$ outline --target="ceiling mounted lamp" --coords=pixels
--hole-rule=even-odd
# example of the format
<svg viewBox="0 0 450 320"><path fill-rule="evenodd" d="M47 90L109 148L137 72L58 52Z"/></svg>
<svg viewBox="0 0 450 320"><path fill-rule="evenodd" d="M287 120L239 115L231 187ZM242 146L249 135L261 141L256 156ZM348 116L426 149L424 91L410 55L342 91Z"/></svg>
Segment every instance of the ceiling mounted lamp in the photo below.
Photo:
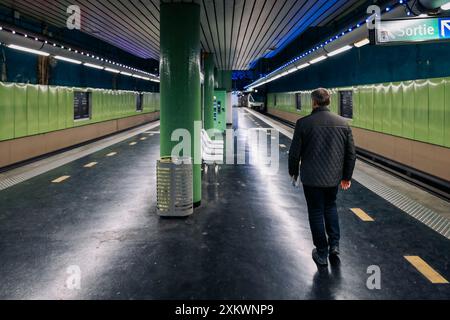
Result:
<svg viewBox="0 0 450 320"><path fill-rule="evenodd" d="M327 56L321 56L317 58L310 61L310 64L314 64L324 60L327 59Z"/></svg>
<svg viewBox="0 0 450 320"><path fill-rule="evenodd" d="M367 38L364 39L359 41L355 43L354 44L355 47L359 48L364 46L370 44L370 40Z"/></svg>
<svg viewBox="0 0 450 320"><path fill-rule="evenodd" d="M297 67L295 67L290 69L286 72L288 73L289 73L289 74L294 72L297 71Z"/></svg>
<svg viewBox="0 0 450 320"><path fill-rule="evenodd" d="M112 73L116 73L116 74L120 73L120 71L116 69L110 68L105 68L104 70Z"/></svg>
<svg viewBox="0 0 450 320"><path fill-rule="evenodd" d="M339 54L347 51L353 48L352 47L351 45L347 45L343 47L342 47L327 54L330 57L332 57Z"/></svg>
<svg viewBox="0 0 450 320"><path fill-rule="evenodd" d="M300 70L305 68L309 66L310 64L311 63L306 63L304 64L303 64L297 67L297 70Z"/></svg>
<svg viewBox="0 0 450 320"><path fill-rule="evenodd" d="M105 68L102 66L88 63L84 63L84 66L91 68L102 70Z"/></svg>
<svg viewBox="0 0 450 320"><path fill-rule="evenodd" d="M36 50L29 48L24 47L12 44L11 44L7 46L9 48L20 51L33 54L44 56L48 56L50 55L49 53L38 50Z"/></svg>
<svg viewBox="0 0 450 320"><path fill-rule="evenodd" d="M55 59L58 60L59 60L71 63L80 65L81 63L82 65L82 61L77 60L61 56L55 56Z"/></svg>
<svg viewBox="0 0 450 320"><path fill-rule="evenodd" d="M412 11L417 11L422 14L427 15L438 15L442 13L442 11L445 11L450 10L450 1L448 0L418 0L414 5L412 9L414 10Z"/></svg>

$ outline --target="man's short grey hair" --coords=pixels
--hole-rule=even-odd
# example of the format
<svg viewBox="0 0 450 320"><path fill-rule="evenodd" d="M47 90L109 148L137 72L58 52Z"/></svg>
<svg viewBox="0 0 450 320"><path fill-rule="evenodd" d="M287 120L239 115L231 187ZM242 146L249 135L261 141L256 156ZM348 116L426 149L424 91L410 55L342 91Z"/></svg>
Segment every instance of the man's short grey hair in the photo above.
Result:
<svg viewBox="0 0 450 320"><path fill-rule="evenodd" d="M314 90L311 95L312 100L320 107L329 106L330 104L330 94L328 90L323 88L319 88L315 90Z"/></svg>

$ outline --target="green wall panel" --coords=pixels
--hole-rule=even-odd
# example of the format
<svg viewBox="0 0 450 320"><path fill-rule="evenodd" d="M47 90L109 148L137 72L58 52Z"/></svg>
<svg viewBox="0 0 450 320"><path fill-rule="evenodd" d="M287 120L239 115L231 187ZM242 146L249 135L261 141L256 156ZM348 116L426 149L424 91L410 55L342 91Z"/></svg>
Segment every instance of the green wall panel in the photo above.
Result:
<svg viewBox="0 0 450 320"><path fill-rule="evenodd" d="M108 106L109 110L108 117L110 119L114 119L116 116L116 111L114 95L112 91L110 89L108 92Z"/></svg>
<svg viewBox="0 0 450 320"><path fill-rule="evenodd" d="M148 111L156 110L156 102L155 95L154 95L150 93L146 95L147 97Z"/></svg>
<svg viewBox="0 0 450 320"><path fill-rule="evenodd" d="M392 101L391 110L391 132L393 135L402 136L402 121L403 99L403 87L401 83L392 83L391 94Z"/></svg>
<svg viewBox="0 0 450 320"><path fill-rule="evenodd" d="M103 98L103 94L101 90L95 90L97 91L93 92L93 98L94 100L94 95L95 93L95 98L96 104L95 104L97 111L96 109L97 115L97 121L99 122L104 121L104 109Z"/></svg>
<svg viewBox="0 0 450 320"><path fill-rule="evenodd" d="M158 97L160 97L156 94L150 94L151 102L151 107L150 111L153 112L159 111L159 104Z"/></svg>
<svg viewBox="0 0 450 320"><path fill-rule="evenodd" d="M58 104L57 87L49 87L48 90L48 95L49 117L49 131L53 131L58 130L58 119L59 115Z"/></svg>
<svg viewBox="0 0 450 320"><path fill-rule="evenodd" d="M99 103L98 96L98 92L97 90L93 90L91 95L92 99L92 104L96 106L95 110L94 107L91 112L91 117L93 122L99 122L102 115L101 105Z"/></svg>
<svg viewBox="0 0 450 320"><path fill-rule="evenodd" d="M66 104L66 128L70 128L74 126L74 114L73 105L74 93L73 89L67 88L65 88Z"/></svg>
<svg viewBox="0 0 450 320"><path fill-rule="evenodd" d="M392 112L392 97L391 84L387 85L383 85L381 91L382 89L383 105L382 103L383 108L382 121L382 132L387 134L391 134Z"/></svg>
<svg viewBox="0 0 450 320"><path fill-rule="evenodd" d="M130 98L130 94L129 93L125 93L123 98L124 100L123 104L124 110L124 115L129 116L131 115L132 111L132 110L136 111L135 104L131 104ZM134 106L134 108L133 109L130 107Z"/></svg>
<svg viewBox="0 0 450 320"><path fill-rule="evenodd" d="M119 95L120 105L119 113L120 117L125 116L127 115L127 111L128 111L126 107L126 96L124 94L119 92L118 95Z"/></svg>
<svg viewBox="0 0 450 320"><path fill-rule="evenodd" d="M109 118L111 110L110 109L110 104L109 95L108 91L103 91L103 97L102 101L103 109L103 119L105 119Z"/></svg>
<svg viewBox="0 0 450 320"><path fill-rule="evenodd" d="M415 111L414 113L415 105L415 85L413 81L408 81L403 83L402 88L403 86L403 95L402 118L402 136L410 139L414 139L414 127Z"/></svg>
<svg viewBox="0 0 450 320"><path fill-rule="evenodd" d="M135 112L136 112L136 94L134 93L128 93L127 97L127 101L126 103L129 109L129 110L128 114L131 115Z"/></svg>
<svg viewBox="0 0 450 320"><path fill-rule="evenodd" d="M415 106L414 110L415 114L414 127L414 139L428 142L428 120L429 116L428 114L429 110L428 107L429 101L429 97L428 80L419 80L415 82Z"/></svg>
<svg viewBox="0 0 450 320"><path fill-rule="evenodd" d="M363 86L360 90L360 100L361 108L360 112L361 116L361 126L368 129L373 130L374 128L374 88L370 86Z"/></svg>
<svg viewBox="0 0 450 320"><path fill-rule="evenodd" d="M27 136L27 126L28 128L27 119L27 89L26 85L16 85L15 83L14 87L14 137L18 138L21 137Z"/></svg>
<svg viewBox="0 0 450 320"><path fill-rule="evenodd" d="M39 111L39 131L40 133L44 133L49 131L49 111L48 100L49 102L48 95L48 87L46 86L38 86L39 96L38 95Z"/></svg>
<svg viewBox="0 0 450 320"><path fill-rule="evenodd" d="M156 95L154 94L149 94L149 101L150 99L149 107L149 111L152 112L156 111L157 109L156 103L157 103L156 99Z"/></svg>
<svg viewBox="0 0 450 320"><path fill-rule="evenodd" d="M110 91L111 100L112 108L112 119L114 119L118 118L119 110L118 100L117 98L118 94L116 92L112 91Z"/></svg>
<svg viewBox="0 0 450 320"><path fill-rule="evenodd" d="M112 103L111 95L109 91L109 90L105 92L104 91L103 108L104 119L111 119L112 117L112 106L111 101Z"/></svg>
<svg viewBox="0 0 450 320"><path fill-rule="evenodd" d="M450 147L450 83L449 79L446 79L445 84L445 118L444 139L444 144L446 147Z"/></svg>
<svg viewBox="0 0 450 320"><path fill-rule="evenodd" d="M357 94L357 99L355 99L354 104L355 108L354 113L354 119L353 126L358 127L363 127L364 120L362 110L363 112L362 106L363 100L362 102L363 96L360 88L356 88L355 91L356 96Z"/></svg>
<svg viewBox="0 0 450 320"><path fill-rule="evenodd" d="M144 94L143 97L143 110L144 112L148 112L150 109L149 102L149 98L148 94Z"/></svg>
<svg viewBox="0 0 450 320"><path fill-rule="evenodd" d="M352 125L356 127L359 127L360 125L360 117L361 119L360 110L360 96L359 91L356 87L353 91L353 120ZM332 111L336 113L337 113L336 109L337 108L333 107Z"/></svg>
<svg viewBox="0 0 450 320"><path fill-rule="evenodd" d="M0 139L5 140L14 138L14 89L13 84L0 84Z"/></svg>
<svg viewBox="0 0 450 320"><path fill-rule="evenodd" d="M383 92L383 86L381 85L377 85L374 89L373 95L374 99L373 106L374 104L373 115L373 126L374 130L381 132L383 131L382 123L383 117L385 98Z"/></svg>
<svg viewBox="0 0 450 320"><path fill-rule="evenodd" d="M38 95L39 97L38 87L35 85L29 85L27 88L27 135L34 135L39 133L39 110Z"/></svg>
<svg viewBox="0 0 450 320"><path fill-rule="evenodd" d="M336 93L334 89L330 89L329 91L330 95L330 103L329 108L333 113L336 106L336 102L335 99L336 101L335 95L336 97Z"/></svg>
<svg viewBox="0 0 450 320"><path fill-rule="evenodd" d="M66 113L67 111L65 94L61 87L57 87L56 94L57 94L58 112L58 121L57 126L58 130L61 130L66 128Z"/></svg>
<svg viewBox="0 0 450 320"><path fill-rule="evenodd" d="M354 116L352 122L353 126L429 143L449 147L450 143L450 78L438 78L426 80L414 80L401 82L358 86L353 88L330 88L331 98L330 108L333 112L338 113L339 97L339 91L353 89ZM302 99L302 109L299 113L295 105L295 92L283 93L269 93L267 97L268 108L285 111L305 116L311 113L311 101L310 97L311 91L300 91Z"/></svg>
<svg viewBox="0 0 450 320"><path fill-rule="evenodd" d="M445 79L433 79L429 81L429 142L433 144L444 145L445 131L444 133L445 121Z"/></svg>
<svg viewBox="0 0 450 320"><path fill-rule="evenodd" d="M5 83L0 82L0 141L38 134L58 130L126 117L137 115L136 102L137 92L94 89L87 89L23 84ZM92 99L91 120L74 121L73 99L75 91L92 91ZM159 93L144 93L144 113L159 111Z"/></svg>
<svg viewBox="0 0 450 320"><path fill-rule="evenodd" d="M108 93L109 105L110 113L108 114L108 118L111 119L115 119L117 114L117 109L116 107L117 101L116 101L114 92L110 90Z"/></svg>

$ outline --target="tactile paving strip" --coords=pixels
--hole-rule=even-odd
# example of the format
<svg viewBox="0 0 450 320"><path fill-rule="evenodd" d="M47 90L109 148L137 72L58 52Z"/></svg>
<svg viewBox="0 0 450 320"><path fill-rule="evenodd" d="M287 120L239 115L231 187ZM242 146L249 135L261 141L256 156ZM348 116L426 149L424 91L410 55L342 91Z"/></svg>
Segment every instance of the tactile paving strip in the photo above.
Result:
<svg viewBox="0 0 450 320"><path fill-rule="evenodd" d="M17 176L13 178L8 178L0 179L0 190L3 190L8 188L12 186L20 183L26 180L26 178L27 177Z"/></svg>
<svg viewBox="0 0 450 320"><path fill-rule="evenodd" d="M367 175L357 170L353 178L365 187L378 195L387 201L432 229L450 240L450 220L427 208L395 190L388 187Z"/></svg>
<svg viewBox="0 0 450 320"><path fill-rule="evenodd" d="M83 147L76 148L50 158L39 161L26 166L23 168L30 167L26 170L19 169L24 172L14 174L15 169L5 174L0 174L0 191L11 187L25 181L44 173L86 156L123 141L131 138L137 135L156 128L159 126L159 121L143 126L139 128L110 137Z"/></svg>

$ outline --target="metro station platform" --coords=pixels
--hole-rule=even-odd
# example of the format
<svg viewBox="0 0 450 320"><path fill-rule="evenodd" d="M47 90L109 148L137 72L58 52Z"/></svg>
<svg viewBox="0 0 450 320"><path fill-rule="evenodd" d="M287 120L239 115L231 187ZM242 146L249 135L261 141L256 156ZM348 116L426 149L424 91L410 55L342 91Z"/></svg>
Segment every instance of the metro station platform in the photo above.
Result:
<svg viewBox="0 0 450 320"><path fill-rule="evenodd" d="M142 127L121 136L122 142L113 141L106 147L99 142L94 147L84 146L85 155L62 165L0 191L0 262L0 299L449 299L450 287L446 280L450 279L450 240L399 208L383 191L383 173L358 162L354 185L350 191L339 193L338 201L342 232L340 265L318 270L311 258L312 243L304 197L301 190L293 187L287 174L287 152L290 145L290 137L280 134L280 170L277 176L265 176L257 165L221 165L215 170L212 166L203 171L203 203L190 218L182 219L160 219L156 213L156 186L155 167L159 154L159 128L154 124ZM269 128L270 124L244 109L235 109L235 128ZM367 286L370 266L380 267L381 289L370 290ZM67 280L75 265L81 272L81 289L68 289ZM50 165L50 158L34 166L31 171ZM430 195L425 201L439 205L439 200ZM411 199L416 209L422 206Z"/></svg>

